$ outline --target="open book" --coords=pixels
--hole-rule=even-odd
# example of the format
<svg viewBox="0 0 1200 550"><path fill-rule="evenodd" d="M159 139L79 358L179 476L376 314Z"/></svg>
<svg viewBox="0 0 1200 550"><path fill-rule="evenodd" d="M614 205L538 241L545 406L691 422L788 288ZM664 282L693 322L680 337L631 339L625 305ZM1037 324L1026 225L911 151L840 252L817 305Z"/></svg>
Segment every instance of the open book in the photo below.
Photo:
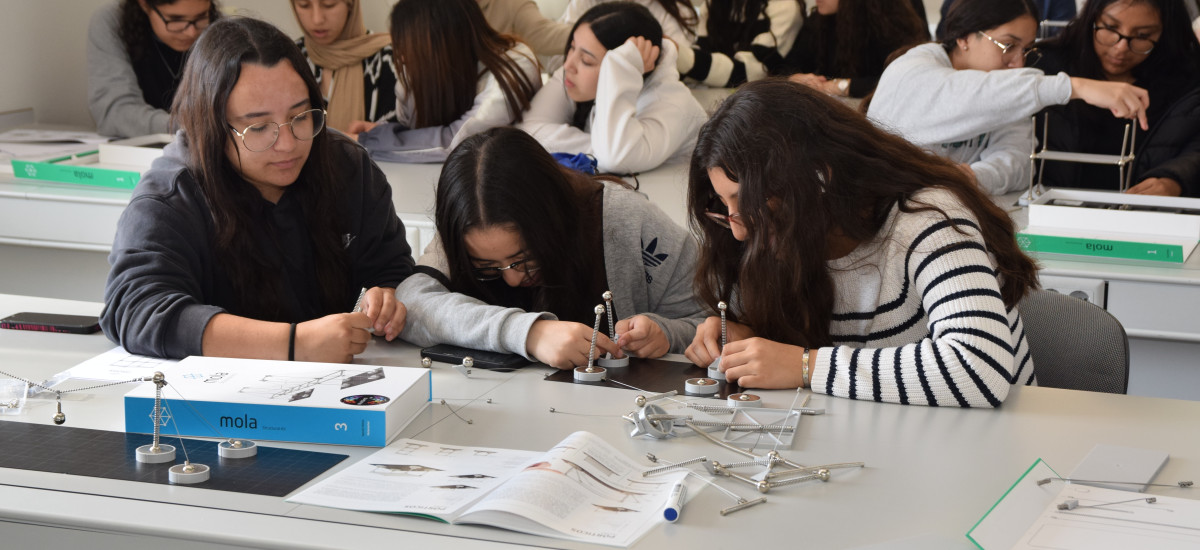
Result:
<svg viewBox="0 0 1200 550"><path fill-rule="evenodd" d="M412 514L449 522L482 524L544 536L616 546L630 546L663 519L662 510L674 485L686 477L685 470L645 478L642 473L645 469L593 434L577 431L546 452L456 446L406 439L398 441L292 497L289 502L366 511Z"/></svg>

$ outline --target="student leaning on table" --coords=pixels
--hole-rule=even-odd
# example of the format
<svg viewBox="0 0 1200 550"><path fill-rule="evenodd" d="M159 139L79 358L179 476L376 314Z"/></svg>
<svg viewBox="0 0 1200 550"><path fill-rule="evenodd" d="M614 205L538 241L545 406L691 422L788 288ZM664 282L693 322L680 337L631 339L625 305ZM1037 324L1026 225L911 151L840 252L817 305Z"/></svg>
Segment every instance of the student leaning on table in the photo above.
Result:
<svg viewBox="0 0 1200 550"><path fill-rule="evenodd" d="M87 56L89 108L101 135L131 137L168 131L169 115L168 111L181 78L189 49L206 27L219 16L217 2L208 0L121 0L100 8L93 15L89 23Z"/></svg>
<svg viewBox="0 0 1200 550"><path fill-rule="evenodd" d="M945 19L939 42L916 46L893 61L884 71L866 113L872 121L927 150L955 162L988 193L1003 194L1030 185L1030 155L1035 145L1032 115L1048 106L1064 104L1075 98L1102 108L1118 118L1136 118L1145 130L1149 101L1146 90L1121 82L1109 82L1069 76L1064 73L1048 75L1037 69L1025 68L1026 57L1033 59L1037 55L1032 48L1037 32L1036 8L1030 0L956 0Z"/></svg>
<svg viewBox="0 0 1200 550"><path fill-rule="evenodd" d="M215 23L196 44L172 111L182 130L140 181L117 226L101 323L107 336L133 353L174 358L197 355L336 362L346 362L365 348L371 330L393 340L404 326L405 310L391 290L413 271L403 225L395 214L388 181L361 148L335 132L324 132L320 91L295 43L268 22L232 17ZM360 312L351 313L361 288L367 288Z"/></svg>
<svg viewBox="0 0 1200 550"><path fill-rule="evenodd" d="M837 100L796 83L774 79L747 84L725 101L701 131L690 169L688 201L692 224L702 238L696 281L697 297L713 311L719 299L731 302L735 321L729 323L729 344L719 349L720 321L712 316L701 325L685 355L698 365L706 365L719 355L725 376L745 387L780 388L802 387L841 397L912 404L998 407L1013 383L1032 384L1034 368L1016 304L1037 283L1035 263L1017 248L1011 219L953 165L879 129Z"/></svg>
<svg viewBox="0 0 1200 550"><path fill-rule="evenodd" d="M594 156L600 171L612 173L634 173L649 170L673 159L683 159L689 154L698 129L707 116L689 89L680 80L675 68L676 49L670 41L664 41L661 26L646 7L632 2L607 2L594 6L580 17L566 46L565 61L536 96L519 127L534 136L544 147L553 152L586 153Z"/></svg>
<svg viewBox="0 0 1200 550"><path fill-rule="evenodd" d="M353 123L349 130L376 160L396 162L442 162L453 148L464 139L489 128L517 123L541 84L538 62L532 51L515 37L498 33L489 26L478 6L471 0L398 0L391 13L391 30L394 58L399 64L400 80L397 86L398 122L377 125L366 122Z"/></svg>
<svg viewBox="0 0 1200 550"><path fill-rule="evenodd" d="M479 349L515 353L561 368L587 364L595 308L606 290L612 290L620 337L612 343L604 326L596 338L597 353L624 351L638 357L655 357L685 349L703 315L690 288L696 254L695 240L651 203L618 180L584 175L561 166L533 138L514 128L496 128L465 140L448 158L438 183L435 216L441 246L433 245L420 262L423 266L397 289L397 297L408 306L409 320L401 337L419 345L446 343Z"/></svg>

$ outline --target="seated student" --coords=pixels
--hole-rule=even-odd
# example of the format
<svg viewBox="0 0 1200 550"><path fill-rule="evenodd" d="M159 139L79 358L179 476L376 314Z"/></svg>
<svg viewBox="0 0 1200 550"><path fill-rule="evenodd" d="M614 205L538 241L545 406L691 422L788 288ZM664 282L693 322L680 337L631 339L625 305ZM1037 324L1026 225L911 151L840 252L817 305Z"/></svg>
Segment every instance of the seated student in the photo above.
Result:
<svg viewBox="0 0 1200 550"><path fill-rule="evenodd" d="M1036 16L1039 23L1044 21L1065 22L1074 20L1076 15L1076 0L1033 0L1037 8ZM941 20L936 30L938 36L942 35L944 27L944 22L952 5L957 0L943 0L940 10ZM1050 35L1057 34L1058 28L1047 29Z"/></svg>
<svg viewBox="0 0 1200 550"><path fill-rule="evenodd" d="M369 34L363 22L360 0L291 0L293 12L305 36L296 42L306 57L326 100L327 126L346 133L353 121L392 122L397 121L395 87L398 79L392 56L391 37L382 33Z"/></svg>
<svg viewBox="0 0 1200 550"><path fill-rule="evenodd" d="M372 332L391 340L404 328L405 310L391 290L413 271L403 223L395 215L389 183L360 147L336 132L325 132L319 87L294 42L271 24L248 18L227 18L213 24L195 46L171 112L182 130L140 181L117 226L101 324L107 336L133 353L172 358L200 355L345 363L364 350ZM362 288L361 312L350 313Z"/></svg>
<svg viewBox="0 0 1200 550"><path fill-rule="evenodd" d="M1036 36L1035 8L1030 0L957 0L947 16L940 42L916 46L893 61L884 71L866 113L872 121L927 150L957 163L988 193L1000 194L1028 187L1030 180L1029 156L1034 146L1032 115L1047 106L1078 99L1111 111L1118 118L1137 118L1144 125L1148 99L1145 90L1124 83L1097 81L1060 74L1047 76L1037 69L1022 68Z"/></svg>
<svg viewBox="0 0 1200 550"><path fill-rule="evenodd" d="M470 0L399 0L390 12L394 57L401 64L398 87L398 123L380 124L361 122L352 124L350 130L377 160L397 162L442 162L453 148L464 139L489 128L519 122L541 84L538 62L530 49L513 37L497 33L486 22L477 4Z"/></svg>
<svg viewBox="0 0 1200 550"><path fill-rule="evenodd" d="M785 61L786 72L795 72L790 79L831 95L861 98L873 92L889 55L900 47L929 40L927 27L917 15L910 4L893 0L816 0L815 5Z"/></svg>
<svg viewBox="0 0 1200 550"><path fill-rule="evenodd" d="M676 49L669 41L663 42L661 27L644 6L631 2L608 2L597 5L580 17L567 44L564 64L538 93L519 127L530 133L550 151L594 154L599 170L611 173L635 173L652 169L673 158L685 158L690 151L698 128L706 118L704 110L681 82L675 68Z"/></svg>
<svg viewBox="0 0 1200 550"><path fill-rule="evenodd" d="M649 10L662 27L663 36L671 40L678 49L691 48L697 35L698 13L690 0L634 0ZM584 13L596 5L614 0L571 0L567 5L559 21L573 26Z"/></svg>
<svg viewBox="0 0 1200 550"><path fill-rule="evenodd" d="M1181 0L1089 0L1080 16L1057 37L1038 48L1046 54L1036 66L1048 71L1062 71L1074 76L1129 83L1147 89L1151 107L1147 110L1148 134L1138 135L1129 193L1200 197L1200 46L1189 29ZM1064 106L1049 109L1048 148L1054 150L1102 154L1120 154L1126 122L1111 118L1104 110L1073 101ZM1046 162L1042 181L1049 186L1117 189L1119 180L1118 170L1113 166L1059 162Z"/></svg>
<svg viewBox="0 0 1200 550"><path fill-rule="evenodd" d="M168 132L169 109L181 78L189 49L198 37L219 15L217 2L208 0L121 0L97 9L89 22L87 55L89 109L97 125L97 131L105 136L129 137Z"/></svg>
<svg viewBox="0 0 1200 550"><path fill-rule="evenodd" d="M570 25L549 19L542 14L537 3L533 0L476 0L490 27L501 34L513 35L528 45L537 55L547 57L561 55L561 46L570 36Z"/></svg>
<svg viewBox="0 0 1200 550"><path fill-rule="evenodd" d="M725 376L746 388L809 388L813 391L843 397L910 404L996 407L1004 400L1012 384L1032 384L1035 375L1017 303L1037 283L1036 264L1016 247L1014 222L955 166L881 130L837 100L796 83L773 79L746 85L724 102L701 131L691 164L688 198L692 224L702 238L696 280L698 298L714 312L719 299L731 302L730 342L719 348L720 322L712 316L701 325L685 355L698 365L707 365L719 355Z"/></svg>
<svg viewBox="0 0 1200 550"><path fill-rule="evenodd" d="M435 218L441 245L422 257L423 266L397 289L397 297L407 305L409 319L401 338L422 346L444 343L491 351L515 353L561 368L587 364L596 306L607 289L612 292L619 336L614 344L603 329L597 336L597 352L652 357L685 349L703 315L692 294L691 282L696 255L695 240L657 208L617 179L588 176L559 165L531 136L513 128L496 128L466 139L448 158L437 186Z"/></svg>
<svg viewBox="0 0 1200 550"><path fill-rule="evenodd" d="M677 64L679 73L690 79L711 87L733 87L777 73L791 49L804 20L803 2L799 0L706 0L700 12L699 36L691 49L680 49Z"/></svg>

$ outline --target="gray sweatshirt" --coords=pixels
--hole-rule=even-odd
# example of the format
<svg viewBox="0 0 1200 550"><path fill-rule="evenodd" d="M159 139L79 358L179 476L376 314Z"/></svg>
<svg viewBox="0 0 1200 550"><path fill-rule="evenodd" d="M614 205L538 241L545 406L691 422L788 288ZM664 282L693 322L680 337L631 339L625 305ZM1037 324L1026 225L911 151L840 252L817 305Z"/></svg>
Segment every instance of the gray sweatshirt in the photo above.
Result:
<svg viewBox="0 0 1200 550"><path fill-rule="evenodd" d="M688 232L670 220L667 215L636 192L606 182L603 198L603 245L607 281L613 294L616 313L622 319L643 313L660 326L670 342L671 352L680 353L692 342L696 327L704 318L704 313L693 297L692 280L698 245ZM397 298L407 306L407 322L401 337L417 345L426 346L443 343L490 351L517 353L535 361L526 351L526 339L533 322L540 320L557 320L553 314L490 305L469 296L452 292L429 275L417 273L405 280L397 289ZM445 259L439 246L435 246L418 262L447 272Z"/></svg>
<svg viewBox="0 0 1200 550"><path fill-rule="evenodd" d="M915 47L891 63L881 77L867 115L877 125L953 162L969 164L982 188L993 194L1002 194L1028 186L1030 175L1029 157L1036 143L1031 116L1048 106L1068 103L1072 91L1069 78L1065 73L1049 76L1036 69L1025 68L987 71L954 69L947 53L940 44L932 43Z"/></svg>
<svg viewBox="0 0 1200 550"><path fill-rule="evenodd" d="M89 109L97 125L97 133L108 136L129 137L168 132L169 114L166 110L157 109L146 103L126 47L118 35L120 11L117 1L96 10L89 23L87 57Z"/></svg>

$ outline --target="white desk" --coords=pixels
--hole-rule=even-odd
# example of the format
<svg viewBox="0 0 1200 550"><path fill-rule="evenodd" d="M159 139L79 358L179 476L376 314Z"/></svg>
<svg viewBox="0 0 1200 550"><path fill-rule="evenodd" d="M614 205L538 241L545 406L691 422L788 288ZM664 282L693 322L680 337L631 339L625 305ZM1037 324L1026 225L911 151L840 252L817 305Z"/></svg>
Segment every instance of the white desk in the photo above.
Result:
<svg viewBox="0 0 1200 550"><path fill-rule="evenodd" d="M1157 480L1169 482L1195 478L1200 464L1200 440L1190 435L1200 414L1200 402L1160 399L1038 388L1017 388L1000 410L910 407L814 396L809 406L826 407L827 415L803 418L796 443L784 454L804 464L865 460L869 468L837 472L829 483L813 482L772 491L764 505L723 517L717 512L731 502L719 492L707 487L688 505L679 523L654 528L636 548L739 548L750 544L789 548L804 540L813 547L972 548L964 534L1037 457L1066 474L1097 442L1164 450L1172 455ZM0 528L7 546L19 542L58 547L76 539L96 548L130 548L165 542L176 548L228 547L325 548L367 542L394 547L396 543L461 548L500 543L550 547L599 548L481 527L444 525L429 520L292 505L276 498L0 468ZM722 461L739 460L733 454L694 437L665 441L629 438L627 423L617 417L632 409L633 391L541 381L546 367L528 367L514 374L478 373L468 380L441 364L434 368L434 404L401 434L442 443L545 450L574 430L590 430L633 457L649 452L676 461L703 455ZM0 365L35 378L58 372L111 347L104 337L0 331ZM121 428L120 400L125 388L104 389L64 405L70 426L104 429ZM68 313L97 313L99 304L0 295L0 315L27 309ZM415 365L416 350L409 346L375 342L361 363ZM6 419L50 424L52 401L33 402L24 416ZM769 406L787 407L793 392L761 392ZM373 449L303 446L363 457ZM759 496L746 487L721 480L717 483L747 497ZM462 422L436 401L445 397L471 425ZM1158 488L1150 492L1195 498L1200 493Z"/></svg>

